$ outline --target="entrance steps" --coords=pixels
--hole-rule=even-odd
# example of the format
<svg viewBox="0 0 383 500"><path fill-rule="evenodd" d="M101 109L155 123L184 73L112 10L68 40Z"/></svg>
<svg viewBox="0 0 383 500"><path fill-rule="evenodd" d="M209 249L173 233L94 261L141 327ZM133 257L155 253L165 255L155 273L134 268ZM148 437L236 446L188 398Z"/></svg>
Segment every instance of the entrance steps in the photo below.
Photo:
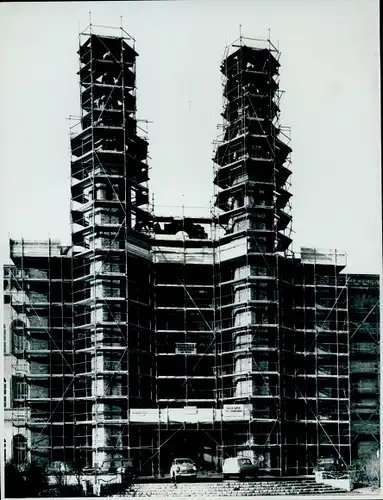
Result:
<svg viewBox="0 0 383 500"><path fill-rule="evenodd" d="M313 480L308 479L306 480L290 480L286 481L282 480L259 480L255 482L224 481L220 482L182 482L175 484L162 482L156 483L137 483L132 485L130 490L124 496L145 497L222 497L247 496L286 495L317 495L324 494L331 495L337 493L345 493L343 490L326 485L317 483Z"/></svg>

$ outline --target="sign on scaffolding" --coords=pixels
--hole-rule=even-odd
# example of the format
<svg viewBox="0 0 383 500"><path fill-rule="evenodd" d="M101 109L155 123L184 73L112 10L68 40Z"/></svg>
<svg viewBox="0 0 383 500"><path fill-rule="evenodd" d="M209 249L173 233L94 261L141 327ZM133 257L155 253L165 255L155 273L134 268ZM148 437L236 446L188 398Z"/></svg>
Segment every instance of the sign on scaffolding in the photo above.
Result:
<svg viewBox="0 0 383 500"><path fill-rule="evenodd" d="M197 353L196 344L197 343L176 343L175 352L177 354L181 354L186 355L195 354Z"/></svg>
<svg viewBox="0 0 383 500"><path fill-rule="evenodd" d="M245 416L245 412L244 405L242 404L228 404L223 406L223 410L222 415L223 420L243 420Z"/></svg>
<svg viewBox="0 0 383 500"><path fill-rule="evenodd" d="M131 408L129 414L129 419L131 422L146 423L157 423L159 419L159 410L152 408Z"/></svg>

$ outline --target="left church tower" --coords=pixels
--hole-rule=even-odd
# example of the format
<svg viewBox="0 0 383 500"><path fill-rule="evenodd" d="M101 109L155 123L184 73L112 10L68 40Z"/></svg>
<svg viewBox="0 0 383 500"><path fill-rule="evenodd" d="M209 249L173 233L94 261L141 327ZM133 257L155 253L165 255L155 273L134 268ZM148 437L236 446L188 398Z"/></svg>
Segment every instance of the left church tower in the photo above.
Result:
<svg viewBox="0 0 383 500"><path fill-rule="evenodd" d="M122 30L120 36L96 35L91 27L80 35L79 60L81 118L78 125L81 130L71 136L71 209L73 256L73 336L75 381L74 388L75 418L74 428L77 453L87 465L99 464L117 454L129 457L131 449L129 412L131 408L151 406L154 391L150 277L151 269L150 236L151 218L149 206L147 153L149 144L138 132L136 113L136 53L133 39Z"/></svg>

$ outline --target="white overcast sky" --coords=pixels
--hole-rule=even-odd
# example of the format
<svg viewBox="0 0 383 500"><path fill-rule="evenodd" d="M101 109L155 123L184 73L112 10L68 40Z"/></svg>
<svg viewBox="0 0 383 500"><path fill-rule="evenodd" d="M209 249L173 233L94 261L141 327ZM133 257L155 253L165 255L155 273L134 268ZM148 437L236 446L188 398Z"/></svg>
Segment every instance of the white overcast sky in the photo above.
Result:
<svg viewBox="0 0 383 500"><path fill-rule="evenodd" d="M0 261L8 261L8 236L30 239L59 238L64 244L70 241L69 210L69 115L79 115L79 98L77 49L79 28L84 29L88 24L90 9L93 24L119 26L122 15L124 28L137 39L138 117L152 121L149 125L151 187L157 205L179 205L208 206L213 194L212 156L222 104L221 76L219 68L225 45L238 37L240 24L245 37L266 37L271 29L271 39L281 50L281 88L286 91L282 104L282 123L292 128L292 161L294 250L302 246L339 249L348 252L348 271L353 272L381 272L381 207L379 50L378 1L374 0L203 0L199 1L129 2L0 3L0 151L2 219L1 224Z"/></svg>

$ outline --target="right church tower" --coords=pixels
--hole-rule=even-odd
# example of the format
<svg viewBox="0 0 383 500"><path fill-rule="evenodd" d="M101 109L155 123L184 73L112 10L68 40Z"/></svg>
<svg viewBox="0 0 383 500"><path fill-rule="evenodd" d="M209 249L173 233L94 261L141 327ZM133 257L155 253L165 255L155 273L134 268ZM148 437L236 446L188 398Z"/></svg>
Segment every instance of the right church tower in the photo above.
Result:
<svg viewBox="0 0 383 500"><path fill-rule="evenodd" d="M242 38L227 48L221 67L224 87L223 132L215 153L216 220L223 233L217 240L216 260L217 404L224 409L243 409L235 422L222 422L222 444L223 456L239 455L262 458L263 468L276 475L311 473L319 458L330 458L344 468L350 461L349 356L347 304L347 276L341 273L345 266L345 258L342 254L305 249L298 255L290 251L291 237L290 148L288 135L280 125L279 52L270 41L251 41Z"/></svg>
<svg viewBox="0 0 383 500"><path fill-rule="evenodd" d="M223 407L235 403L247 407L242 420L233 425L226 425L223 434L224 454L241 453L253 457L262 455L267 469L279 475L284 470L283 423L283 396L285 377L284 328L293 329L282 307L282 281L279 275L286 266L285 257L291 241L289 234L291 218L288 208L290 196L288 189L290 148L279 125L279 51L268 41L257 47L250 46L241 39L228 48L221 66L224 84L223 136L217 148L214 160L216 167L214 182L218 189L215 204L218 209L217 221L224 233L219 240L216 259L217 269L217 370L219 382L218 398ZM291 279L287 286L292 289Z"/></svg>

